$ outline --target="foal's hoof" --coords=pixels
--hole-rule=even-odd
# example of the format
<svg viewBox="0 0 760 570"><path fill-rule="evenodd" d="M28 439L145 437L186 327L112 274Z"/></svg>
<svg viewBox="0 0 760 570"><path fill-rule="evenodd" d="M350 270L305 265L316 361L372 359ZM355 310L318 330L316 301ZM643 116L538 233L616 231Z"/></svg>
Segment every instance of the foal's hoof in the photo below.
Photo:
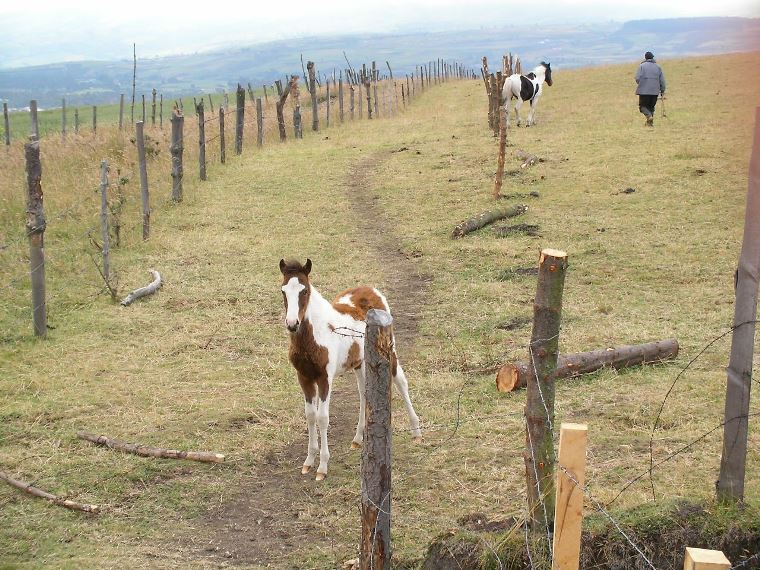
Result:
<svg viewBox="0 0 760 570"><path fill-rule="evenodd" d="M352 441L351 445L351 449L352 449L356 450L361 449L362 445L361 444L354 441Z"/></svg>
<svg viewBox="0 0 760 570"><path fill-rule="evenodd" d="M317 482L322 481L326 478L326 474L324 473L320 473L318 472L315 479Z"/></svg>
<svg viewBox="0 0 760 570"><path fill-rule="evenodd" d="M304 475L308 474L311 470L312 467L308 465L303 465L301 473Z"/></svg>

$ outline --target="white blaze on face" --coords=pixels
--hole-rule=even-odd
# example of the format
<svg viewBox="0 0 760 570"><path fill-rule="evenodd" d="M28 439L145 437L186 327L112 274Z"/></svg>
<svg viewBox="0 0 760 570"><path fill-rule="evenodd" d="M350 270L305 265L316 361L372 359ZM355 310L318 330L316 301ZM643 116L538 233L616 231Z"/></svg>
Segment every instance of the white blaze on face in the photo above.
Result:
<svg viewBox="0 0 760 570"><path fill-rule="evenodd" d="M300 294L307 288L300 282L297 277L293 277L281 288L286 298L286 312L285 323L288 329L294 331L299 323L299 302Z"/></svg>

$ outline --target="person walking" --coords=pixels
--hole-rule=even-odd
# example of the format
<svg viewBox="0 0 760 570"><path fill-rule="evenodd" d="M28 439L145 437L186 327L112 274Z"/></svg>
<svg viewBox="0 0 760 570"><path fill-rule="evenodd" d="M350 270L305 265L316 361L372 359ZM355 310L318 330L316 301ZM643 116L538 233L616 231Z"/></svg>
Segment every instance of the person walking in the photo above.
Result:
<svg viewBox="0 0 760 570"><path fill-rule="evenodd" d="M655 107L658 99L658 95L664 95L666 87L665 78L661 68L656 62L652 52L647 51L645 55L645 59L640 65L635 76L635 80L637 84L636 94L639 96L639 110L646 118L646 126L653 126Z"/></svg>

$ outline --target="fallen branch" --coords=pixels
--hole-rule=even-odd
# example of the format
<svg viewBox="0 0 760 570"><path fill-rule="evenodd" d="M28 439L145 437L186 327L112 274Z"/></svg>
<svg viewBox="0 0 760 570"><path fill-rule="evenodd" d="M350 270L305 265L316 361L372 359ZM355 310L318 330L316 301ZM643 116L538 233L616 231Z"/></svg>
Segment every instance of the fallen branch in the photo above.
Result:
<svg viewBox="0 0 760 570"><path fill-rule="evenodd" d="M525 168L533 165L537 162L544 162L544 158L538 156L519 149L513 151L515 156L518 160L522 160L521 168Z"/></svg>
<svg viewBox="0 0 760 570"><path fill-rule="evenodd" d="M554 379L577 377L606 367L617 369L639 365L655 363L676 358L679 348L677 339L667 339L665 340L637 345L626 345L587 352L560 355L554 375ZM505 364L497 371L496 382L497 389L501 392L511 392L525 387L532 372L529 363L518 362Z"/></svg>
<svg viewBox="0 0 760 570"><path fill-rule="evenodd" d="M48 500L57 505L70 509L97 514L100 510L100 506L89 504L81 504L71 500L61 498L22 481L14 479L0 470L0 479L17 488L31 495Z"/></svg>
<svg viewBox="0 0 760 570"><path fill-rule="evenodd" d="M516 205L506 208L496 209L484 212L457 225L452 233L452 239L456 239L501 219L515 217L527 211L527 205Z"/></svg>
<svg viewBox="0 0 760 570"><path fill-rule="evenodd" d="M135 290L128 294L121 302L121 306L127 306L139 298L152 294L161 286L162 282L160 274L156 271L151 269L150 272L154 279L152 283L147 286Z"/></svg>
<svg viewBox="0 0 760 570"><path fill-rule="evenodd" d="M211 452L183 451L152 447L128 443L100 435L80 431L76 434L79 439L87 440L97 445L102 445L112 449L145 457L151 457L177 459L184 459L205 462L221 463L225 461L225 455Z"/></svg>

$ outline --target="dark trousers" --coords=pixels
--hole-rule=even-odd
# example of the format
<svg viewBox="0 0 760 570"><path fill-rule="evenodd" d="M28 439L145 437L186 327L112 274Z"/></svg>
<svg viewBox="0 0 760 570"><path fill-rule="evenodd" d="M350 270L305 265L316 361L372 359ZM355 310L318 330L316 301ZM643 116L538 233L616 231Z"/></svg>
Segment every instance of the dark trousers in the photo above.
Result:
<svg viewBox="0 0 760 570"><path fill-rule="evenodd" d="M658 99L658 95L639 95L639 104L640 112L646 116L646 117L650 117L654 115L655 107Z"/></svg>

